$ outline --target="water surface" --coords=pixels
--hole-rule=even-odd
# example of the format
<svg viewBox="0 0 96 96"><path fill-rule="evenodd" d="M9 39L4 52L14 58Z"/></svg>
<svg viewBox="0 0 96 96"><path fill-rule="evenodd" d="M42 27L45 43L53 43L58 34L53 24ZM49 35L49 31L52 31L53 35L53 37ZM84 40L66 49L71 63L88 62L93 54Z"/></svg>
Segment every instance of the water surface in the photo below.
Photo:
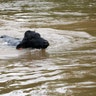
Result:
<svg viewBox="0 0 96 96"><path fill-rule="evenodd" d="M94 0L74 0L60 0L1 0L0 3L0 36L5 34L14 37L22 38L26 30L34 30L39 33L40 33L42 37L43 37L49 41L50 45L46 50L32 50L28 49L20 50L16 50L15 47L7 46L6 42L4 42L0 39L0 75L0 96L95 96L96 94L96 38L96 1Z"/></svg>

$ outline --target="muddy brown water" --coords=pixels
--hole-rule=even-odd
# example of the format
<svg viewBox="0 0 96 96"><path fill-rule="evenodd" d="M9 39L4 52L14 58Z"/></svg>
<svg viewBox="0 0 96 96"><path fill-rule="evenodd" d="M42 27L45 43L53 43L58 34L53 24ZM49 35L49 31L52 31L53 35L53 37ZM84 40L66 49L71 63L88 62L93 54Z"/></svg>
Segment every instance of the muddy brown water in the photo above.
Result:
<svg viewBox="0 0 96 96"><path fill-rule="evenodd" d="M34 50L28 49L20 50L16 50L15 47L7 46L6 42L3 42L0 38L0 96L96 96L96 0L40 0L0 0L0 36L5 34L11 36L15 37L22 38L26 30L34 30L39 33L46 39L50 42L50 46L45 50Z"/></svg>

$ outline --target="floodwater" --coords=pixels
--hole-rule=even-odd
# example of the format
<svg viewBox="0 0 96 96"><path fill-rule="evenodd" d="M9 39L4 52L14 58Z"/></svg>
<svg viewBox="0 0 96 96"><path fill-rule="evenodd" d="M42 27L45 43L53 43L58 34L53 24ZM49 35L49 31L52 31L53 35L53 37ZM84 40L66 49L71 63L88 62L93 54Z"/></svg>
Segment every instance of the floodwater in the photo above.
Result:
<svg viewBox="0 0 96 96"><path fill-rule="evenodd" d="M7 46L6 42L3 42L0 38L0 96L96 96L96 0L40 0L0 0L0 36L6 34L10 36L15 37L22 38L26 30L34 30L39 33L40 33L42 37L43 37L49 41L50 45L45 51L43 50L33 50L27 49L21 50L17 50L13 47L9 46Z"/></svg>

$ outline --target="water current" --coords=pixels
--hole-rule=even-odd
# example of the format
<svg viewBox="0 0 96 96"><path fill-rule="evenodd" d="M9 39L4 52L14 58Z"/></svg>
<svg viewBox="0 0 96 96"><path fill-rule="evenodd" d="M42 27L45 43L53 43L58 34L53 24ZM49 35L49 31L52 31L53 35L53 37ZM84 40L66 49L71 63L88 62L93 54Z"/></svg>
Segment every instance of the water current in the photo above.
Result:
<svg viewBox="0 0 96 96"><path fill-rule="evenodd" d="M34 30L42 35L41 36L49 41L50 45L46 50L30 49L16 50L16 48L8 45L0 39L0 96L96 96L96 0L41 0L0 0L0 36L5 34L10 36L19 38L23 38L24 32L28 30Z"/></svg>

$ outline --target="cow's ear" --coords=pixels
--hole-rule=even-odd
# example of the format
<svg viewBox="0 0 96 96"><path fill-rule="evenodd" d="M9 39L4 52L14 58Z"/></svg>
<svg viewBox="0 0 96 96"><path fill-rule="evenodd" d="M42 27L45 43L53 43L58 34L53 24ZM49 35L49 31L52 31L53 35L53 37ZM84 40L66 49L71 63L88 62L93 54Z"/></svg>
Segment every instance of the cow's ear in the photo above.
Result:
<svg viewBox="0 0 96 96"><path fill-rule="evenodd" d="M40 34L38 33L36 33L35 36L35 38L40 38Z"/></svg>

